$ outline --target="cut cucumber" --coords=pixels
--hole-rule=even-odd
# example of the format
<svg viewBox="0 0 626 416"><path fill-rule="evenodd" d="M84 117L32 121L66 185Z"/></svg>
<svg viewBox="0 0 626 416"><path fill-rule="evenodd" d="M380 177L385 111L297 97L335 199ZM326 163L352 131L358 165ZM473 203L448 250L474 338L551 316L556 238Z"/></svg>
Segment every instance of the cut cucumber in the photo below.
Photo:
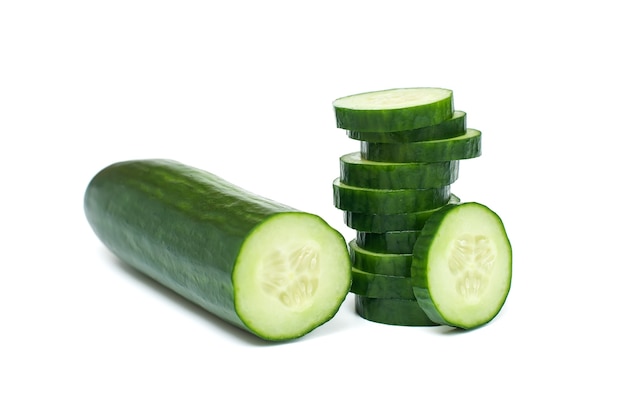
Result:
<svg viewBox="0 0 626 416"><path fill-rule="evenodd" d="M398 189L394 190L357 187L346 185L337 178L333 181L334 199L335 208L346 211L376 214L394 214L429 210L444 206L450 199L450 185L435 188L419 189Z"/></svg>
<svg viewBox="0 0 626 416"><path fill-rule="evenodd" d="M332 102L335 112L337 127L344 129L365 132L391 132L415 129L438 124L452 117L454 112L453 103L453 94L451 90L439 88L400 88L357 94L340 98Z"/></svg>
<svg viewBox="0 0 626 416"><path fill-rule="evenodd" d="M102 170L90 181L85 194L84 205L87 218L95 233L108 248L121 259L182 296L229 322L267 340L285 340L300 337L331 319L336 313L349 291L351 280L351 262L345 238L318 216L300 211L248 192L210 173L169 160L143 160L117 163Z"/></svg>
<svg viewBox="0 0 626 416"><path fill-rule="evenodd" d="M412 278L415 297L430 319L441 324L468 329L478 327L492 320L502 308L509 293L512 275L512 251L510 242L500 217L486 206L472 201L461 204L448 206L438 211L429 218L415 244L412 267Z"/></svg>
<svg viewBox="0 0 626 416"><path fill-rule="evenodd" d="M409 163L410 162L437 162L468 159L475 158L481 155L481 132L475 129L467 129L466 133L452 138L409 143L379 143L361 142L361 154L364 159L373 161L384 162Z"/></svg>
<svg viewBox="0 0 626 416"><path fill-rule="evenodd" d="M347 226L353 229L360 231L376 233L380 233L392 231L421 230L428 218L441 207L416 212L384 215L345 211L344 214L344 221ZM447 204L457 204L461 201L456 195L452 194Z"/></svg>
<svg viewBox="0 0 626 416"><path fill-rule="evenodd" d="M358 315L369 321L390 325L409 326L436 326L439 324L432 321L420 307L418 303L414 300L400 299L372 298L355 295L355 308Z"/></svg>
<svg viewBox="0 0 626 416"><path fill-rule="evenodd" d="M380 133L374 132L365 132L350 130L347 131L347 136L355 140L379 143L403 143L430 140L449 138L465 134L466 130L466 113L462 111L455 111L451 118L433 126L430 126L417 129L392 132L384 132Z"/></svg>
<svg viewBox="0 0 626 416"><path fill-rule="evenodd" d="M374 233L357 231L356 240L357 245L365 250L376 252L399 254L411 254L415 243L420 232L411 230L409 231L395 231L379 233Z"/></svg>
<svg viewBox="0 0 626 416"><path fill-rule="evenodd" d="M410 276L394 276L370 273L353 267L352 274L352 285L350 290L352 293L367 297L374 298L402 299L406 299L415 301L412 284L412 280Z"/></svg>
<svg viewBox="0 0 626 416"><path fill-rule="evenodd" d="M370 161L363 158L359 152L343 155L340 159L340 181L346 185L358 187L382 189L434 188L452 184L459 177L459 161L449 161L433 163L394 163Z"/></svg>
<svg viewBox="0 0 626 416"><path fill-rule="evenodd" d="M397 276L411 277L411 272L412 254L398 254L371 252L362 248L357 245L356 240L352 240L348 243L349 251L353 267L370 273Z"/></svg>

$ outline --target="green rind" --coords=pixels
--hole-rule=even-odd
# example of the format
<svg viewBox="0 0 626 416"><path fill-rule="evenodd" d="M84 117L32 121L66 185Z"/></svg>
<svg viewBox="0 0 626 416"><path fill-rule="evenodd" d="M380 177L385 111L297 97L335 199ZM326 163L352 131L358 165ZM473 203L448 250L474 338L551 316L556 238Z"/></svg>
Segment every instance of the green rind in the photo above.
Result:
<svg viewBox="0 0 626 416"><path fill-rule="evenodd" d="M421 231L409 230L407 231L393 231L380 233L376 233L357 231L356 236L356 244L360 247L365 250L376 252L396 254L409 254L413 253L413 247Z"/></svg>
<svg viewBox="0 0 626 416"><path fill-rule="evenodd" d="M431 295L429 288L430 280L438 278L430 274L430 266L429 262L430 248L434 239L438 237L445 218L452 211L469 204L474 204L482 207L490 211L499 223L502 233L509 251L505 254L512 260L512 254L510 242L501 219L497 214L484 205L474 202L465 202L467 203L446 206L431 216L424 226L414 247L413 260L411 268L411 278L415 297L420 306L431 320L436 323L465 329L472 329L486 324L496 317L504 305L510 289L512 270L512 261L508 264L508 276L509 282L508 287L500 303L489 318L468 325L459 323L456 319L445 316L441 311L440 305Z"/></svg>
<svg viewBox="0 0 626 416"><path fill-rule="evenodd" d="M411 272L412 254L396 254L372 252L361 248L356 244L356 240L351 240L348 244L349 252L353 267L370 273L396 276L411 277Z"/></svg>
<svg viewBox="0 0 626 416"><path fill-rule="evenodd" d="M357 268L353 268L352 273L352 283L350 292L362 296L372 298L403 299L411 300L415 301L415 297L413 292L412 281L410 277L385 275L372 273L361 270Z"/></svg>
<svg viewBox="0 0 626 416"><path fill-rule="evenodd" d="M457 180L459 173L459 161L448 161L432 163L396 163L369 161L361 157L360 152L354 152L340 157L340 182L350 186L367 188L384 189L416 189L435 188L452 184Z"/></svg>
<svg viewBox="0 0 626 416"><path fill-rule="evenodd" d="M449 138L465 134L466 130L466 113L462 111L454 111L453 117L433 126L429 126L417 129L391 132L366 132L350 130L346 132L349 138L356 140L377 143L405 143Z"/></svg>
<svg viewBox="0 0 626 416"><path fill-rule="evenodd" d="M445 205L450 199L450 185L435 188L419 189L398 189L394 190L357 187L351 186L342 183L337 177L333 182L333 199L335 207L341 210L346 211L376 214L395 214L431 210Z"/></svg>
<svg viewBox="0 0 626 416"><path fill-rule="evenodd" d="M84 195L84 209L88 222L99 239L120 259L213 314L236 326L268 340L283 340L303 336L318 326L303 328L299 333L277 339L247 326L236 310L232 273L241 247L250 233L267 220L282 215L297 215L320 218L248 192L210 173L169 160L137 160L117 163L104 168L90 182ZM339 308L340 304L324 318L324 323L335 315ZM339 232L333 230L344 245L345 241ZM349 255L346 248L346 261L349 268ZM345 294L349 289L349 278Z"/></svg>
<svg viewBox="0 0 626 416"><path fill-rule="evenodd" d="M439 325L428 317L415 300L398 299L371 298L358 295L355 295L355 308L358 315L367 320L378 323L390 325L407 326L435 326Z"/></svg>
<svg viewBox="0 0 626 416"><path fill-rule="evenodd" d="M417 162L428 163L458 160L470 159L479 157L482 152L482 146L481 141L482 135L480 131L475 129L467 129L465 134L451 138L427 141L408 143L377 143L361 142L361 155L364 159L379 162L387 162L404 163Z"/></svg>
<svg viewBox="0 0 626 416"><path fill-rule="evenodd" d="M408 213L392 214L386 215L363 213L358 212L344 211L344 222L348 227L358 231L377 233L381 233L395 231L420 230L431 215L442 207L448 204L457 204L461 202L457 195L451 194L447 204L428 210Z"/></svg>
<svg viewBox="0 0 626 416"><path fill-rule="evenodd" d="M337 99L333 102L337 127L343 129L364 132L391 132L415 129L435 125L451 118L454 112L453 95L452 91L439 88L448 92L447 98L441 100L422 105L387 109L356 109L344 106L343 102L348 98L383 93L390 91L411 90L413 88L405 88L372 92L357 94ZM427 90L432 88L418 88Z"/></svg>

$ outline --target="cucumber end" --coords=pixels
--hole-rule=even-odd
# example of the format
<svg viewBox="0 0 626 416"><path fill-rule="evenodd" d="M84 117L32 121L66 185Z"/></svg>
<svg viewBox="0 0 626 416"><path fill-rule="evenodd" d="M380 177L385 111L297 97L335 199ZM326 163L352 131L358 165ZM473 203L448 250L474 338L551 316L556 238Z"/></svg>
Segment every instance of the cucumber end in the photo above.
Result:
<svg viewBox="0 0 626 416"><path fill-rule="evenodd" d="M351 265L346 242L341 234L316 215L300 212L288 212L274 215L252 231L241 249L233 271L233 280L235 308L242 322L259 337L269 340L287 340L301 337L331 319L336 313L348 294L351 283Z"/></svg>

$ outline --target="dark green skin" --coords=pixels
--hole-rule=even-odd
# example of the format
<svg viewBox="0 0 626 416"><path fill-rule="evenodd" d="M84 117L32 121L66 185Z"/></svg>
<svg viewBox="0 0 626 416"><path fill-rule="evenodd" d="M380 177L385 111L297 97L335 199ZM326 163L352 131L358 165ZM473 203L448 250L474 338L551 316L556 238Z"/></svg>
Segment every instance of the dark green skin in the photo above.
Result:
<svg viewBox="0 0 626 416"><path fill-rule="evenodd" d="M357 140L378 143L403 143L450 138L464 134L466 130L466 113L462 111L455 111L452 117L436 125L416 129L392 132L384 132L380 133L374 132L364 132L351 130L347 131L348 137Z"/></svg>
<svg viewBox="0 0 626 416"><path fill-rule="evenodd" d="M456 160L472 159L480 156L482 152L481 143L481 132L474 129L467 129L466 133L462 135L445 139L427 141L408 143L379 143L361 142L361 154L363 158L371 161L403 163L416 162L438 162Z"/></svg>
<svg viewBox="0 0 626 416"><path fill-rule="evenodd" d="M435 188L417 189L401 189L393 190L345 186L338 178L333 183L334 196L333 196L335 207L341 210L373 214L396 214L429 210L444 206L450 200L450 185Z"/></svg>
<svg viewBox="0 0 626 416"><path fill-rule="evenodd" d="M435 326L440 325L430 320L415 300L401 299L373 298L355 295L355 307L358 315L367 320L383 324L405 326Z"/></svg>
<svg viewBox="0 0 626 416"><path fill-rule="evenodd" d="M459 161L448 161L432 163L398 163L365 161L361 156L360 152L343 155L340 159L340 181L345 184L356 187L383 189L405 189L416 188L421 189L442 187L453 183L458 179L459 171Z"/></svg>
<svg viewBox="0 0 626 416"><path fill-rule="evenodd" d="M356 240L356 244L363 249L374 252L398 254L412 254L414 245L419 235L420 231L411 230L409 231L393 231L380 233L376 233L357 231Z"/></svg>
<svg viewBox="0 0 626 416"><path fill-rule="evenodd" d="M90 182L85 193L84 207L87 218L95 233L108 248L121 259L169 288L221 318L243 329L250 331L237 314L234 304L233 284L231 276L236 258L244 241L252 229L271 216L283 212L297 212L297 210L250 193L227 182L212 174L170 160L143 160L117 163L102 170Z"/></svg>
<svg viewBox="0 0 626 416"><path fill-rule="evenodd" d="M371 110L363 109L358 110L342 107L337 105L337 99L333 103L335 112L337 127L342 129L359 131L364 132L389 132L410 130L435 125L440 123L452 117L454 112L452 92L450 92L449 98L434 103L410 107L380 110L380 109Z"/></svg>
<svg viewBox="0 0 626 416"><path fill-rule="evenodd" d="M382 215L344 211L344 221L347 226L358 231L377 233L382 233L392 231L420 230L431 215L442 207L438 207L431 210L427 210L409 213ZM461 201L456 195L452 194L447 204L457 204Z"/></svg>
<svg viewBox="0 0 626 416"><path fill-rule="evenodd" d="M351 240L348 245L350 255L353 267L371 273L407 277L411 277L411 270L412 254L399 254L377 253L368 251L361 248L356 244L356 240Z"/></svg>
<svg viewBox="0 0 626 416"><path fill-rule="evenodd" d="M391 276L366 272L357 268L352 268L352 282L350 292L356 294L366 297L375 298L404 299L415 300L413 289L410 277Z"/></svg>

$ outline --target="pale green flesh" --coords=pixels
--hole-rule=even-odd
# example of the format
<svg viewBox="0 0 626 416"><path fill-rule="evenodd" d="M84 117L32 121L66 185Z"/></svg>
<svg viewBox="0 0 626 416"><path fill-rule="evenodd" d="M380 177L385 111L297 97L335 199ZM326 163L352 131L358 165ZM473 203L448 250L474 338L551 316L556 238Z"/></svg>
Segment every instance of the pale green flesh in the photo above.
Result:
<svg viewBox="0 0 626 416"><path fill-rule="evenodd" d="M439 88L404 88L398 89L370 92L339 98L333 102L337 127L347 130L366 132L389 132L410 130L439 124L451 118L454 112L453 98L452 91Z"/></svg>
<svg viewBox="0 0 626 416"><path fill-rule="evenodd" d="M266 338L281 339L308 332L331 318L336 312L348 293L350 285L351 265L344 238L315 216L299 213L277 214L256 228L246 240L242 247L233 271L233 282L235 297L235 308L242 321L252 330Z"/></svg>
<svg viewBox="0 0 626 416"><path fill-rule="evenodd" d="M422 300L424 308L439 315L436 319L450 325L465 328L472 328L483 324L494 318L502 307L509 292L511 281L512 254L511 246L501 221L494 213L482 205L474 203L459 204L443 217L434 237L429 241L419 238L416 244L416 252L428 245L426 260L427 266L416 294Z"/></svg>
<svg viewBox="0 0 626 416"><path fill-rule="evenodd" d="M448 98L452 94L449 90L437 88L404 88L371 92L353 95L341 98L334 101L335 107L347 108L357 110L382 110L402 108L420 106L437 102Z"/></svg>

